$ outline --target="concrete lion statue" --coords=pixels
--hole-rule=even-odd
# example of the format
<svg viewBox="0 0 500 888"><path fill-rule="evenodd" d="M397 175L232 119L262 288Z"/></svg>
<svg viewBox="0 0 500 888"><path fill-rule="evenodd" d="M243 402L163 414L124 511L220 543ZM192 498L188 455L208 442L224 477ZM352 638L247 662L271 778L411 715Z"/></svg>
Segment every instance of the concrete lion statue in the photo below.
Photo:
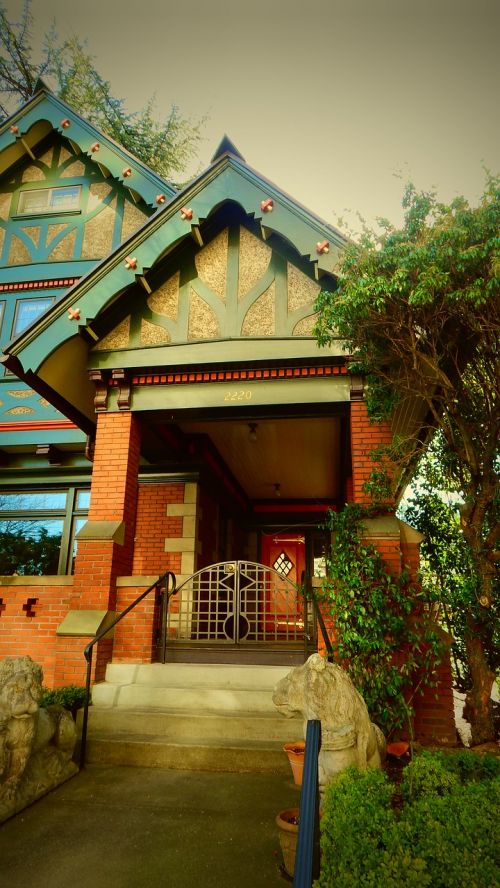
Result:
<svg viewBox="0 0 500 888"><path fill-rule="evenodd" d="M313 654L303 665L293 669L276 686L273 696L273 702L281 713L288 717L298 712L304 716L304 731L308 720L316 719L321 721L321 748L318 761L320 789L324 787L335 773L353 764L362 769L369 767L379 768L385 756L385 739L380 729L370 721L366 704L346 672L336 664L332 664L318 654Z"/></svg>
<svg viewBox="0 0 500 888"><path fill-rule="evenodd" d="M6 658L0 665L0 823L76 773L78 767L71 761L76 739L76 729L71 715L62 706L39 707L42 694L43 673L41 667L28 656Z"/></svg>

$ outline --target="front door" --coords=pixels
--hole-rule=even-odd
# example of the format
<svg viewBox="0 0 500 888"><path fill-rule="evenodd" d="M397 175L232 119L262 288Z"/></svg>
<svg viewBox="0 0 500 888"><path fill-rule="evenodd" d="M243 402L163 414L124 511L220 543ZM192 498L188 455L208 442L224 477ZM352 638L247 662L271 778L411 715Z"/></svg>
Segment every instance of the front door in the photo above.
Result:
<svg viewBox="0 0 500 888"><path fill-rule="evenodd" d="M302 580L302 575L305 569L305 536L299 533L281 532L283 533L266 533L262 535L262 561L292 582L298 585Z"/></svg>
<svg viewBox="0 0 500 888"><path fill-rule="evenodd" d="M288 581L299 587L302 581L303 573L305 569L305 535L298 533L284 532L271 534L267 533L262 535L262 561ZM303 624L302 595L296 594L296 612L294 616L290 615L289 603L282 597L271 598L271 594L267 597L265 608L268 614L268 619L273 619L279 628L281 623L290 623L291 618L299 624Z"/></svg>

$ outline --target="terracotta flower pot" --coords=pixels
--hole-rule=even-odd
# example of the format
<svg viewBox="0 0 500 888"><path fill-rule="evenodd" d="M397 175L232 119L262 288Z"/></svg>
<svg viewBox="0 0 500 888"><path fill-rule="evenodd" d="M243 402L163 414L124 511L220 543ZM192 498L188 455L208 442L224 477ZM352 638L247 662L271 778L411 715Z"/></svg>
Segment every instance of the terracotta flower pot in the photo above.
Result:
<svg viewBox="0 0 500 888"><path fill-rule="evenodd" d="M294 875L295 862L298 834L298 829L299 807L281 811L276 817L276 821L279 831L280 844L283 857L284 865L286 871L292 878Z"/></svg>
<svg viewBox="0 0 500 888"><path fill-rule="evenodd" d="M305 752L305 741L296 741L294 742L285 744L283 748L288 757L292 769L295 785L302 786L302 780Z"/></svg>

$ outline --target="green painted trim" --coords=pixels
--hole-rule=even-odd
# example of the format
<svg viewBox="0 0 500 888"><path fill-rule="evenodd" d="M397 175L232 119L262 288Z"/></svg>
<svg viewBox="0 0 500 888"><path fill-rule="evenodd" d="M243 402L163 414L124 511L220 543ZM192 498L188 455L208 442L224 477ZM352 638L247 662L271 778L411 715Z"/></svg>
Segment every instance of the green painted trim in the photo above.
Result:
<svg viewBox="0 0 500 888"><path fill-rule="evenodd" d="M48 465L42 468L40 459L36 459L36 465L28 468L0 469L0 487L4 490L18 490L24 487L28 489L45 488L49 485L55 489L65 486L74 485L82 489L90 488L91 476L91 465L87 460L85 467L52 467Z"/></svg>
<svg viewBox="0 0 500 888"><path fill-rule="evenodd" d="M73 142L95 163L102 164L109 169L112 176L133 189L152 207L157 208L156 195L161 192L169 198L175 195L176 191L172 185L150 169L141 161L128 152L83 118L68 105L47 90L43 89L0 125L0 152L16 143L16 136L10 132L10 127L15 124L19 129L19 136L25 135L32 126L42 120L46 120L56 131ZM122 174L124 167L132 168L132 175L125 180ZM98 152L92 153L91 146L97 141L101 144ZM65 128L60 123L67 118L71 122L69 127Z"/></svg>
<svg viewBox="0 0 500 888"><path fill-rule="evenodd" d="M85 447L86 437L79 429L69 430L54 429L54 430L24 431L22 427L22 421L19 421L18 426L15 431L9 432L3 432L0 424L1 447L43 444L50 444L77 443Z"/></svg>
<svg viewBox="0 0 500 888"><path fill-rule="evenodd" d="M192 226L207 218L217 206L229 200L237 202L249 216L262 219L261 200L272 192L276 201L272 216L272 230L294 244L300 254L325 271L333 273L339 258L339 249L346 244L340 234L294 203L277 189L234 158L225 156L170 202L161 212L157 213L134 235L76 285L28 331L9 347L10 352L20 358L25 369L37 369L55 342L61 343L70 337L74 329L67 317L67 309L76 303L81 313L80 330L92 322L115 297L135 283L135 278L154 266L159 259L182 240L190 236ZM318 257L315 244L322 239L328 239L333 243L329 255ZM181 218L180 210L186 203L193 209L193 218L191 222ZM137 269L131 270L124 265L127 255L133 255L137 262ZM271 227L271 220L265 218L266 227Z"/></svg>
<svg viewBox="0 0 500 888"><path fill-rule="evenodd" d="M325 379L285 379L235 383L214 383L137 387L133 389L132 400L132 411L137 412L151 410L177 411L210 408L224 408L230 411L234 408L274 405L344 402L350 401L350 388L348 379L343 376ZM111 390L108 402L108 411L118 411L117 399L119 395L115 390Z"/></svg>
<svg viewBox="0 0 500 888"><path fill-rule="evenodd" d="M193 343L144 347L140 349L127 349L108 352L91 352L88 365L90 369L137 368L150 368L184 366L209 365L253 364L259 361L269 361L314 359L318 361L346 356L339 341L331 346L319 347L314 339L295 337L280 339L270 337L259 339L236 339L200 341Z"/></svg>
<svg viewBox="0 0 500 888"><path fill-rule="evenodd" d="M0 279L2 283L28 282L38 280L56 280L71 277L82 277L90 272L96 266L96 260L89 260L73 259L65 262L52 262L48 261L22 265L2 266L0 270ZM8 291L6 295L16 295L20 297L24 293L44 293L43 287L39 290L15 291ZM67 290L67 285L56 288L60 293Z"/></svg>

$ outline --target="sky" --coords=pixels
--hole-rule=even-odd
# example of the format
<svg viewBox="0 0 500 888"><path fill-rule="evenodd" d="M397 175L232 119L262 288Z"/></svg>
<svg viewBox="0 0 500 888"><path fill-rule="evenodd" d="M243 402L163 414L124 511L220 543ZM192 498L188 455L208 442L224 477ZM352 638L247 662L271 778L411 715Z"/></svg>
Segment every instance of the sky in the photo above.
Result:
<svg viewBox="0 0 500 888"><path fill-rule="evenodd" d="M461 193L476 203L484 187L484 167L500 173L500 50L500 0L249 0L231 3L220 0L68 0L32 0L39 39L54 19L61 38L76 34L87 41L101 75L110 80L114 94L125 98L130 111L141 107L154 92L160 114L167 114L173 102L192 121L206 117L198 159L189 174L207 166L223 134L227 133L250 165L329 223L356 230L358 212L371 225L379 215L400 224L403 186L410 179L421 189L435 188L443 201ZM22 0L2 0L13 20L22 8Z"/></svg>

